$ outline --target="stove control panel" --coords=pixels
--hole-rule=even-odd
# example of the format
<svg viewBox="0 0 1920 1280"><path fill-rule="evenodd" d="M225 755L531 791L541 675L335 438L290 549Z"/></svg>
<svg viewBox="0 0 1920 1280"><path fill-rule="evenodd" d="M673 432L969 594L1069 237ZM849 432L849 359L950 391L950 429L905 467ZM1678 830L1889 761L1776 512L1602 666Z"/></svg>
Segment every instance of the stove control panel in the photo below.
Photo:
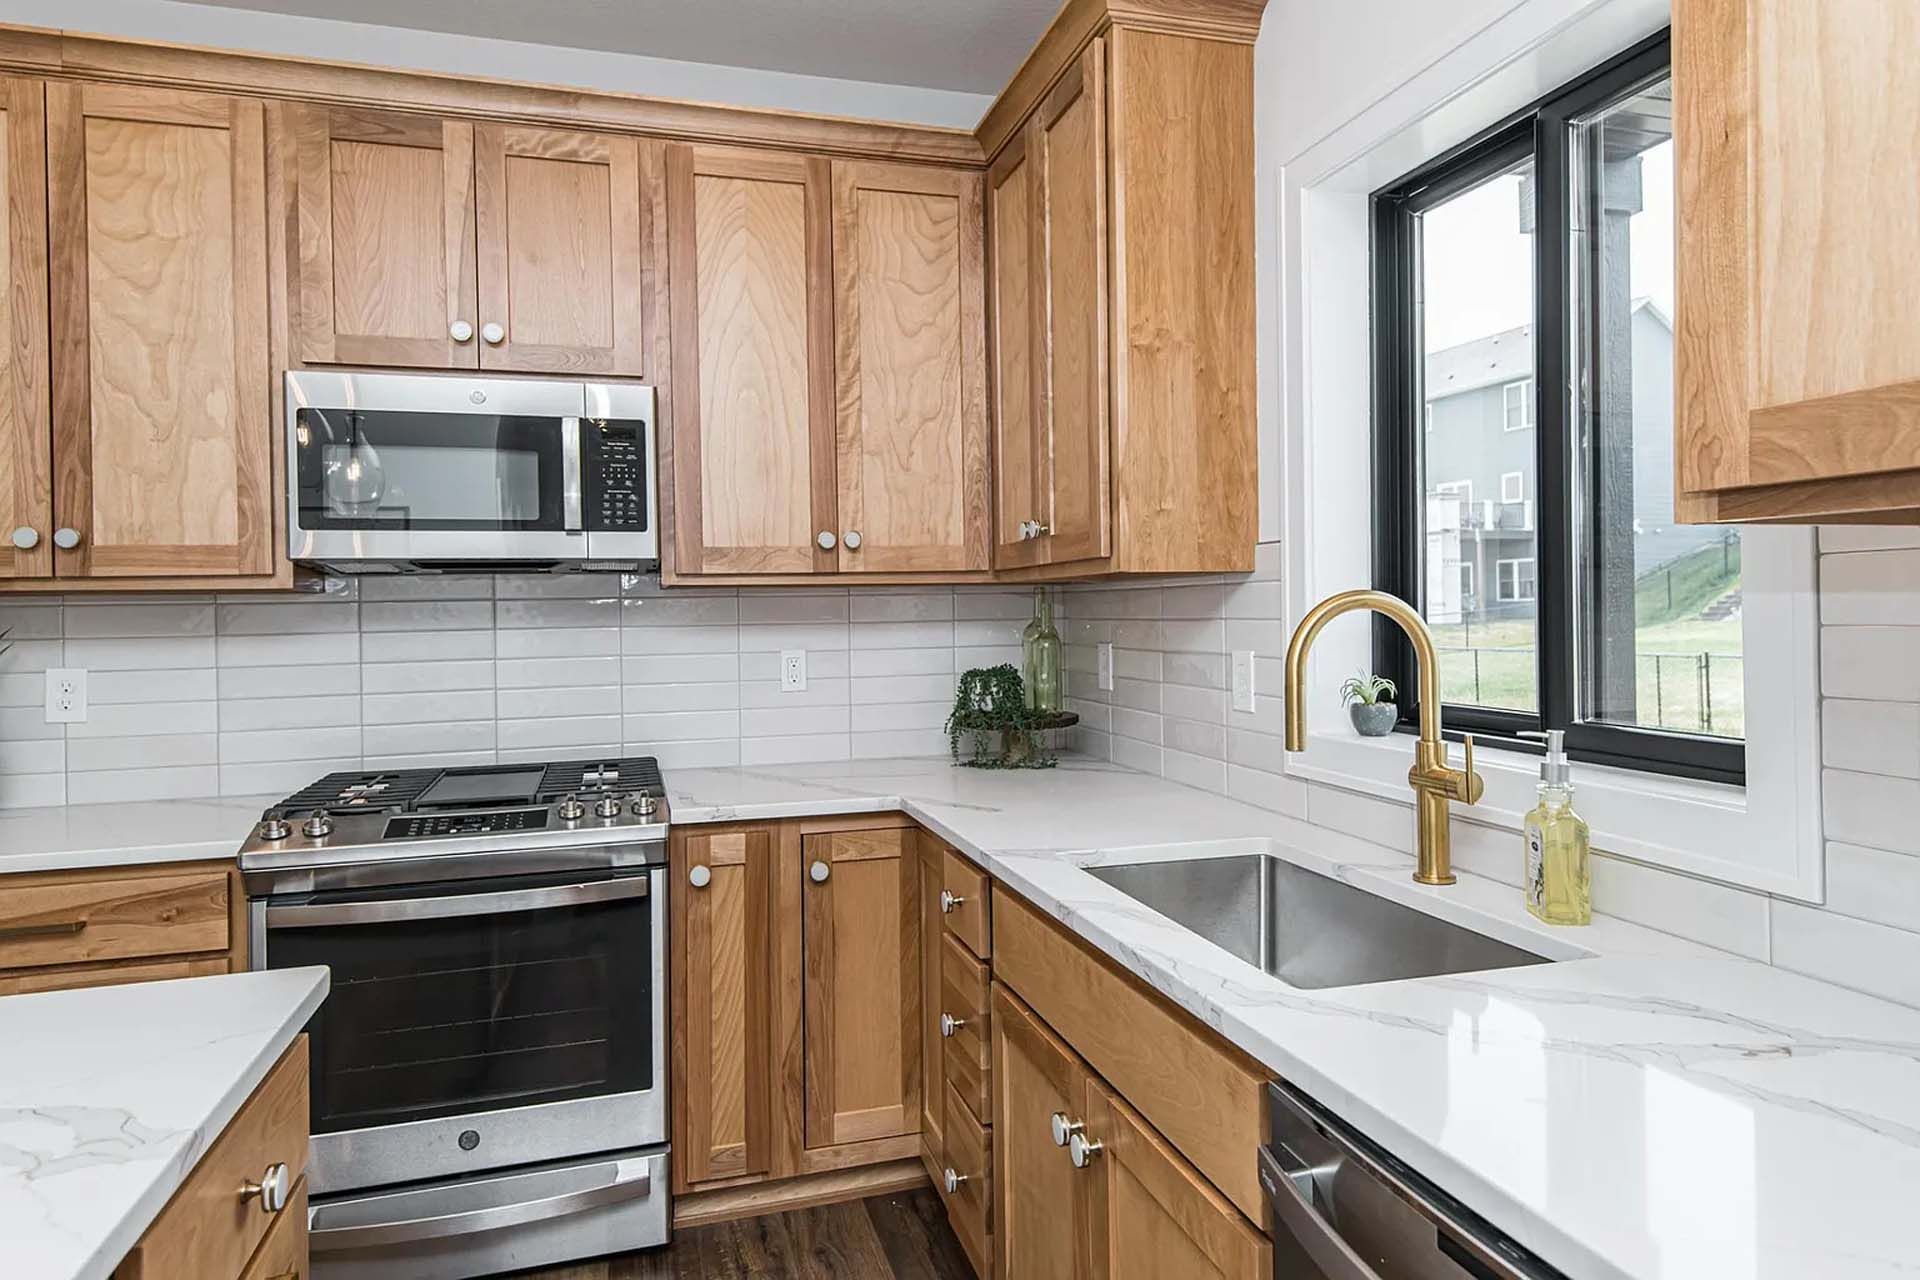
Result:
<svg viewBox="0 0 1920 1280"><path fill-rule="evenodd" d="M381 838L388 841L433 839L544 830L548 825L550 809L540 807L437 814L431 813L399 816L388 819Z"/></svg>

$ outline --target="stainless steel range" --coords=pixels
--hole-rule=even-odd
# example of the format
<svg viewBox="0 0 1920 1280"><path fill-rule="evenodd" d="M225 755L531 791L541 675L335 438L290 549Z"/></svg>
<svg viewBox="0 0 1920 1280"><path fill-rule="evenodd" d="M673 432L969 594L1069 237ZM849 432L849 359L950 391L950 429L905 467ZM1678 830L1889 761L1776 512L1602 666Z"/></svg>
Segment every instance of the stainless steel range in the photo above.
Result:
<svg viewBox="0 0 1920 1280"><path fill-rule="evenodd" d="M266 810L238 856L249 889L253 967L330 966L333 991L309 1027L311 1057L311 1248L315 1280L455 1280L665 1243L669 1228L665 949L668 816L656 762L645 758L332 774Z"/></svg>

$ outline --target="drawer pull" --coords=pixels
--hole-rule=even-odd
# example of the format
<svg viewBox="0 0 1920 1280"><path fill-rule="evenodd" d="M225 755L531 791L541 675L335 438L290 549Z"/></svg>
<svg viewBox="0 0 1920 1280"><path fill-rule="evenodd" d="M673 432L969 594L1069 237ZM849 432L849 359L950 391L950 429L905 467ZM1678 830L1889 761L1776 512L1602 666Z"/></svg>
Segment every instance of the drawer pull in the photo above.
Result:
<svg viewBox="0 0 1920 1280"><path fill-rule="evenodd" d="M950 891L943 889L940 895L940 907L943 914L951 914L967 901L966 896L954 894Z"/></svg>
<svg viewBox="0 0 1920 1280"><path fill-rule="evenodd" d="M939 1027L941 1038L950 1038L956 1034L958 1030L967 1025L967 1020L944 1012L940 1016Z"/></svg>
<svg viewBox="0 0 1920 1280"><path fill-rule="evenodd" d="M0 941L29 938L79 934L89 922L84 918L37 924L10 926L0 926Z"/></svg>
<svg viewBox="0 0 1920 1280"><path fill-rule="evenodd" d="M1070 1119L1065 1113L1057 1111L1051 1114L1050 1123L1052 1141L1056 1147L1066 1147L1072 1137L1084 1132L1084 1124Z"/></svg>
<svg viewBox="0 0 1920 1280"><path fill-rule="evenodd" d="M1104 1143L1089 1139L1082 1133L1075 1133L1070 1136L1068 1147L1071 1162L1076 1169L1086 1169L1104 1150Z"/></svg>
<svg viewBox="0 0 1920 1280"><path fill-rule="evenodd" d="M277 1162L268 1166L264 1172L259 1183L247 1183L242 1186L240 1196L242 1201L258 1197L262 1211L270 1216L285 1208L289 1198L291 1180L288 1167L285 1163Z"/></svg>
<svg viewBox="0 0 1920 1280"><path fill-rule="evenodd" d="M961 1185L969 1181L968 1175L959 1174L953 1167L948 1167L944 1170L943 1181L946 1192L950 1195L956 1193Z"/></svg>
<svg viewBox="0 0 1920 1280"><path fill-rule="evenodd" d="M809 870L809 877L815 883L824 883L830 878L830 866L826 861L816 860L811 863Z"/></svg>

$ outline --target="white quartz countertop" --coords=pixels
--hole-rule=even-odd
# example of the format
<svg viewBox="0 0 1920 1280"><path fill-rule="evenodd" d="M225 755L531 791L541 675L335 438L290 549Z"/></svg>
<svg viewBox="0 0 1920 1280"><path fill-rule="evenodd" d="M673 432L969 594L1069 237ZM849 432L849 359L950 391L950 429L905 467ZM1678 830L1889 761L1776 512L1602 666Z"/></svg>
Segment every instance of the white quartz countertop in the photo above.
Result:
<svg viewBox="0 0 1920 1280"><path fill-rule="evenodd" d="M982 772L925 760L675 771L667 775L671 822L682 824L901 809L1541 1257L1576 1280L1774 1280L1912 1275L1920 1265L1920 1013L1603 916L1587 929L1553 930L1527 916L1515 889L1467 874L1447 889L1414 885L1406 855L1230 800L1107 765L1067 760L1054 772ZM1085 866L1262 850L1561 961L1489 973L1310 991L1290 988L1088 875Z"/></svg>
<svg viewBox="0 0 1920 1280"><path fill-rule="evenodd" d="M235 857L254 822L279 796L250 796L47 807L0 811L0 874L80 868L138 865Z"/></svg>
<svg viewBox="0 0 1920 1280"><path fill-rule="evenodd" d="M316 967L0 997L0 1275L38 1280L97 1280L108 1276L151 1223L301 1030L328 991L328 970Z"/></svg>

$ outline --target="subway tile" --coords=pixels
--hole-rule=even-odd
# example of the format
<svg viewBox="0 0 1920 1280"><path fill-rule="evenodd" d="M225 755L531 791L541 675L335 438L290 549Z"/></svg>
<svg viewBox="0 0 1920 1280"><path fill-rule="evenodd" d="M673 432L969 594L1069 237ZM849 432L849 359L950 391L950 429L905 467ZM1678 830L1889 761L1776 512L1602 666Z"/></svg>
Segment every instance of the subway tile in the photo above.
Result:
<svg viewBox="0 0 1920 1280"><path fill-rule="evenodd" d="M497 632L494 637L494 652L502 659L617 657L620 652L620 632L617 627L605 627L509 629Z"/></svg>
<svg viewBox="0 0 1920 1280"><path fill-rule="evenodd" d="M491 689L494 684L494 663L486 660L366 664L362 669L362 690L368 694L411 693Z"/></svg>
<svg viewBox="0 0 1920 1280"><path fill-rule="evenodd" d="M1022 645L1026 623L1016 620L976 620L957 621L953 625L952 643L958 646L977 647L1010 647Z"/></svg>
<svg viewBox="0 0 1920 1280"><path fill-rule="evenodd" d="M1158 745L1162 742L1164 729L1162 718L1155 714L1114 705L1111 709L1110 729L1116 736Z"/></svg>
<svg viewBox="0 0 1920 1280"><path fill-rule="evenodd" d="M1821 689L1826 696L1876 700L1893 699L1920 702L1920 662L1914 662L1914 655L1920 652L1920 628L1873 626L1823 627L1820 635Z"/></svg>
<svg viewBox="0 0 1920 1280"><path fill-rule="evenodd" d="M604 656L510 659L502 658L494 664L495 685L501 689L580 685L615 685L622 681L622 665L619 656Z"/></svg>
<svg viewBox="0 0 1920 1280"><path fill-rule="evenodd" d="M851 681L850 700L855 704L869 704L943 700L951 704L957 680L951 672L943 674L860 678Z"/></svg>
<svg viewBox="0 0 1920 1280"><path fill-rule="evenodd" d="M940 621L950 621L956 616L951 592L908 592L856 591L850 597L849 618L854 623Z"/></svg>
<svg viewBox="0 0 1920 1280"><path fill-rule="evenodd" d="M1285 592L1280 581L1244 581L1226 589L1226 616L1230 619L1249 619L1280 620L1286 617Z"/></svg>
<svg viewBox="0 0 1920 1280"><path fill-rule="evenodd" d="M716 626L731 627L739 621L738 598L730 596L628 598L622 601L620 613L621 625L626 628L671 626L676 627Z"/></svg>
<svg viewBox="0 0 1920 1280"><path fill-rule="evenodd" d="M1117 678L1151 681L1161 681L1163 677L1163 655L1157 651L1115 648L1113 655L1113 670ZM1082 649L1087 661L1086 670L1097 670L1097 650Z"/></svg>
<svg viewBox="0 0 1920 1280"><path fill-rule="evenodd" d="M15 809L60 805L67 803L67 774L57 773L11 775L0 773L0 809Z"/></svg>
<svg viewBox="0 0 1920 1280"><path fill-rule="evenodd" d="M410 693L362 694L362 722L368 726L491 720L495 713L495 692L489 689Z"/></svg>
<svg viewBox="0 0 1920 1280"><path fill-rule="evenodd" d="M620 626L622 619L620 601L610 597L603 599L521 599L496 601L494 608L495 626L503 631L530 628L558 629L609 628Z"/></svg>
<svg viewBox="0 0 1920 1280"><path fill-rule="evenodd" d="M1170 780L1218 794L1225 795L1227 788L1227 766L1224 760L1211 756L1190 754L1176 749L1170 743L1162 752L1162 774Z"/></svg>
<svg viewBox="0 0 1920 1280"><path fill-rule="evenodd" d="M218 794L218 770L212 763L186 766L122 769L67 773L66 803L74 805L200 797Z"/></svg>
<svg viewBox="0 0 1920 1280"><path fill-rule="evenodd" d="M1920 1005L1920 934L1856 919L1839 913L1777 899L1771 902L1771 961L1780 967L1910 1005Z"/></svg>
<svg viewBox="0 0 1920 1280"><path fill-rule="evenodd" d="M1196 620L1215 619L1223 616L1226 598L1226 588L1219 584L1201 584L1163 588L1161 615L1163 619Z"/></svg>
<svg viewBox="0 0 1920 1280"><path fill-rule="evenodd" d="M354 757L362 750L362 730L358 724L345 726L229 732L219 734L219 753L221 761L227 762L307 760Z"/></svg>
<svg viewBox="0 0 1920 1280"><path fill-rule="evenodd" d="M285 730L315 727L359 726L360 720L360 700L356 694L340 694L314 697L232 699L221 702L218 709L218 724L222 732L261 730Z"/></svg>
<svg viewBox="0 0 1920 1280"><path fill-rule="evenodd" d="M218 663L221 667L302 665L352 663L361 659L360 636L354 633L313 635L285 635L219 636L216 643ZM73 642L69 642L69 658L74 659ZM97 665L76 659L74 665Z"/></svg>
<svg viewBox="0 0 1920 1280"><path fill-rule="evenodd" d="M210 603L183 603L167 602L112 604L95 604L69 601L65 610L64 633L68 639L107 639L211 636L214 632L214 606Z"/></svg>
<svg viewBox="0 0 1920 1280"><path fill-rule="evenodd" d="M356 631L359 626L359 605L351 602L332 602L289 605L277 601L223 604L216 607L216 631L222 635L338 634Z"/></svg>
<svg viewBox="0 0 1920 1280"><path fill-rule="evenodd" d="M854 678L917 676L936 674L951 674L956 670L952 651L937 649L861 649L851 653L849 671Z"/></svg>
<svg viewBox="0 0 1920 1280"><path fill-rule="evenodd" d="M1161 774L1163 763L1162 747L1115 734L1110 740L1112 761L1117 764L1157 776Z"/></svg>
<svg viewBox="0 0 1920 1280"><path fill-rule="evenodd" d="M217 730L217 700L156 703L128 703L89 707L87 721L66 725L68 739L213 732Z"/></svg>
<svg viewBox="0 0 1920 1280"><path fill-rule="evenodd" d="M1920 929L1920 857L1836 842L1826 843L1826 909L1860 919L1910 930Z"/></svg>
<svg viewBox="0 0 1920 1280"><path fill-rule="evenodd" d="M44 675L37 671L0 670L0 706L11 707L27 707L42 706L44 702ZM154 683L143 676L140 688L152 688ZM97 676L92 682L95 687L90 688L90 697L97 698Z"/></svg>
<svg viewBox="0 0 1920 1280"><path fill-rule="evenodd" d="M335 759L244 761L222 763L218 768L219 794L228 796L241 795L261 795L286 796L330 773L359 770L362 766L357 750L352 756Z"/></svg>
<svg viewBox="0 0 1920 1280"><path fill-rule="evenodd" d="M748 766L791 763L803 763L845 760L851 758L850 735L842 732L784 737L743 738L740 743L740 764Z"/></svg>
<svg viewBox="0 0 1920 1280"><path fill-rule="evenodd" d="M496 724L491 720L366 724L361 731L363 751L369 762L400 756L415 756L439 752L458 753L491 753L496 743Z"/></svg>
<svg viewBox="0 0 1920 1280"><path fill-rule="evenodd" d="M1228 709L1227 694L1222 690L1175 684L1166 684L1161 687L1160 712L1166 716L1218 724L1223 723Z"/></svg>
<svg viewBox="0 0 1920 1280"><path fill-rule="evenodd" d="M1920 703L1878 702L1826 698L1822 707L1822 735L1823 763L1829 767L1908 778L1920 778Z"/></svg>
<svg viewBox="0 0 1920 1280"><path fill-rule="evenodd" d="M496 600L618 600L622 594L622 576L614 573L571 573L550 575L526 574L500 574L493 577L493 592Z"/></svg>
<svg viewBox="0 0 1920 1280"><path fill-rule="evenodd" d="M1109 700L1116 705L1156 713L1160 711L1162 694L1166 687L1158 682L1122 679L1116 678Z"/></svg>
<svg viewBox="0 0 1920 1280"><path fill-rule="evenodd" d="M547 718L604 717L617 720L622 708L621 690L617 685L504 690L495 693L496 718L503 722ZM621 734L616 722L608 735L602 735L594 740L618 740Z"/></svg>
<svg viewBox="0 0 1920 1280"><path fill-rule="evenodd" d="M856 649L882 649L952 647L956 640L956 624L950 621L882 622L853 624L850 628L850 646Z"/></svg>
<svg viewBox="0 0 1920 1280"><path fill-rule="evenodd" d="M1022 650L1018 645L1008 646L958 646L952 651L955 669L959 671L1003 665L1012 665L1019 667L1022 663Z"/></svg>
<svg viewBox="0 0 1920 1280"><path fill-rule="evenodd" d="M364 768L376 770L390 770L420 768L457 768L490 766L499 762L499 753L489 746L465 750L438 748L424 751L378 754L370 752L364 757Z"/></svg>
<svg viewBox="0 0 1920 1280"><path fill-rule="evenodd" d="M357 665L335 665L283 666L268 668L220 668L216 673L219 698L238 699L333 695L360 692L361 668Z"/></svg>
<svg viewBox="0 0 1920 1280"><path fill-rule="evenodd" d="M360 607L363 632L404 632L480 630L493 628L495 605L489 600L424 599L390 603L363 602Z"/></svg>
<svg viewBox="0 0 1920 1280"><path fill-rule="evenodd" d="M738 621L742 624L774 624L781 625L846 623L850 615L849 598L845 592L829 591L800 593L744 593L738 599Z"/></svg>
<svg viewBox="0 0 1920 1280"><path fill-rule="evenodd" d="M211 668L158 671L111 671L89 672L88 699L91 706L114 704L168 702L214 699L218 696L218 672ZM44 702L40 696L35 702Z"/></svg>
<svg viewBox="0 0 1920 1280"><path fill-rule="evenodd" d="M1163 716L1163 742L1170 752L1177 750L1186 754L1224 761L1226 757L1226 728L1218 723L1205 723Z"/></svg>
<svg viewBox="0 0 1920 1280"><path fill-rule="evenodd" d="M995 619L1000 620L1018 620L1022 626L1033 616L1034 608L1031 592L963 589L953 594L954 617L959 620ZM1064 595L1056 604L1056 622L1066 604Z"/></svg>
<svg viewBox="0 0 1920 1280"><path fill-rule="evenodd" d="M903 757L946 757L949 753L949 743L944 731L937 729L908 729L876 732L853 732L850 738L851 758L864 759Z"/></svg>
<svg viewBox="0 0 1920 1280"><path fill-rule="evenodd" d="M621 718L618 714L596 715L578 715L556 714L537 719L502 720L498 727L498 745L501 750L552 747L600 745L617 746L621 738Z"/></svg>
<svg viewBox="0 0 1920 1280"><path fill-rule="evenodd" d="M11 646L4 655L0 655L0 670L13 674L38 674L50 668L71 665L66 655L64 642L57 640L27 640L10 638L6 643Z"/></svg>
<svg viewBox="0 0 1920 1280"><path fill-rule="evenodd" d="M62 635L63 611L59 603L0 603L0 631L8 632L9 641L18 642L32 640L58 640Z"/></svg>
<svg viewBox="0 0 1920 1280"><path fill-rule="evenodd" d="M547 762L558 760L601 760L623 756L627 753L615 735L615 740L571 743L557 743L540 746L507 748L503 747L495 753L498 762L504 764Z"/></svg>
<svg viewBox="0 0 1920 1280"><path fill-rule="evenodd" d="M361 599L369 602L475 600L490 600L493 596L493 580L491 576L449 575L369 576L359 579Z"/></svg>
<svg viewBox="0 0 1920 1280"><path fill-rule="evenodd" d="M734 652L739 647L743 630L722 626L632 625L622 627L620 634L621 651L625 654L666 654Z"/></svg>
<svg viewBox="0 0 1920 1280"><path fill-rule="evenodd" d="M121 639L68 639L64 643L66 665L94 670L151 670L215 666L216 642L212 635Z"/></svg>
<svg viewBox="0 0 1920 1280"><path fill-rule="evenodd" d="M790 691L782 688L777 679L759 680L743 678L738 685L740 705L744 708L781 708L827 706L845 706L849 701L849 682L843 679L815 678L810 675L806 689Z"/></svg>
<svg viewBox="0 0 1920 1280"><path fill-rule="evenodd" d="M621 678L624 684L659 684L733 681L739 678L741 657L732 653L696 654L666 655L626 655L621 660Z"/></svg>
<svg viewBox="0 0 1920 1280"><path fill-rule="evenodd" d="M0 740L0 774L63 773L67 767L68 755L65 742L59 739L40 740Z"/></svg>
<svg viewBox="0 0 1920 1280"><path fill-rule="evenodd" d="M866 732L940 729L953 709L951 700L935 702L909 702L857 705L851 708L851 727L856 733Z"/></svg>
<svg viewBox="0 0 1920 1280"><path fill-rule="evenodd" d="M623 749L630 754L655 754L663 770L732 767L740 763L739 740L731 736L718 739L672 742L626 739Z"/></svg>
<svg viewBox="0 0 1920 1280"><path fill-rule="evenodd" d="M1822 622L1834 625L1920 625L1920 550L1887 550L1825 555L1820 559L1820 606Z"/></svg>
<svg viewBox="0 0 1920 1280"><path fill-rule="evenodd" d="M162 734L134 737L75 738L66 742L66 768L70 771L122 769L140 769L162 766L183 766L217 764L219 756L218 735L212 732Z"/></svg>
<svg viewBox="0 0 1920 1280"><path fill-rule="evenodd" d="M735 680L707 683L677 683L644 685L630 684L620 687L622 712L637 714L655 712L732 710L740 706L740 686Z"/></svg>
<svg viewBox="0 0 1920 1280"><path fill-rule="evenodd" d="M452 632L391 632L361 635L361 660L368 662L392 662L484 659L495 657L496 633L489 629ZM530 633L510 633L520 637Z"/></svg>
<svg viewBox="0 0 1920 1280"><path fill-rule="evenodd" d="M741 653L776 653L783 650L800 649L812 651L844 650L849 647L849 625L840 623L806 623L741 626L737 630L738 648Z"/></svg>
<svg viewBox="0 0 1920 1280"><path fill-rule="evenodd" d="M638 713L624 715L622 737L629 744L638 743L701 740L739 736L740 728L740 712L732 710L721 711Z"/></svg>
<svg viewBox="0 0 1920 1280"><path fill-rule="evenodd" d="M846 733L850 724L850 710L844 703L839 705L743 708L740 713L740 733L743 738L839 733Z"/></svg>
<svg viewBox="0 0 1920 1280"><path fill-rule="evenodd" d="M1920 548L1920 526L1829 525L1819 528L1819 549L1824 553L1911 548Z"/></svg>
<svg viewBox="0 0 1920 1280"><path fill-rule="evenodd" d="M63 738L66 725L45 723L43 704L38 703L25 707L0 707L0 741L34 741Z"/></svg>
<svg viewBox="0 0 1920 1280"><path fill-rule="evenodd" d="M1227 767L1227 795L1233 799L1304 821L1307 817L1308 785L1299 779L1230 762Z"/></svg>
<svg viewBox="0 0 1920 1280"><path fill-rule="evenodd" d="M1920 810L1920 781L1828 768L1822 772L1822 794L1825 836L1828 840L1920 855L1920 824L1912 820Z"/></svg>
<svg viewBox="0 0 1920 1280"><path fill-rule="evenodd" d="M809 684L823 680L846 680L850 667L850 652L844 649L836 650L806 650L806 659ZM765 682L778 683L780 679L782 655L778 652L753 652L739 655L738 678L744 682Z"/></svg>
<svg viewBox="0 0 1920 1280"><path fill-rule="evenodd" d="M1763 961L1769 954L1767 897L1602 854L1591 859L1594 910ZM1510 848L1516 871L1524 858L1521 836L1509 832Z"/></svg>
<svg viewBox="0 0 1920 1280"><path fill-rule="evenodd" d="M1163 656L1163 673L1166 683L1216 689L1225 689L1229 669L1227 656L1222 653L1168 653Z"/></svg>

